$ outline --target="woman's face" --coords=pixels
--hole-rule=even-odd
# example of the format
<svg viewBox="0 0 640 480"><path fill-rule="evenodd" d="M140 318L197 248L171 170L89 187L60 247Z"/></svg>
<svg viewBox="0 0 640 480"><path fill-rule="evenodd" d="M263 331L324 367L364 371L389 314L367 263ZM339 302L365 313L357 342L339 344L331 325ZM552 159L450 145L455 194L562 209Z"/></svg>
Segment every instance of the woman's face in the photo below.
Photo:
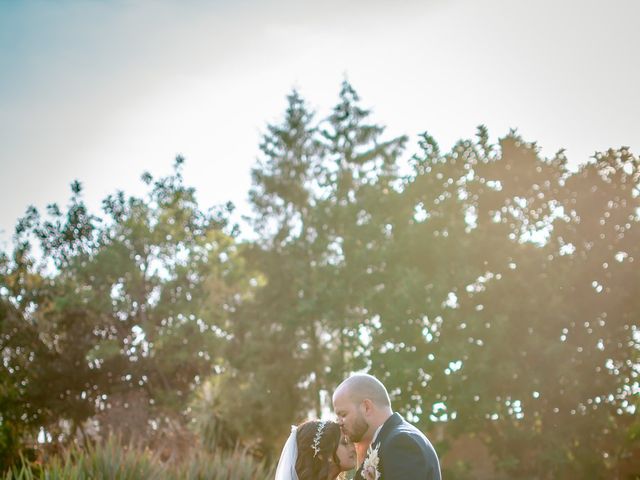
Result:
<svg viewBox="0 0 640 480"><path fill-rule="evenodd" d="M356 464L356 452L354 444L350 441L346 435L340 434L340 441L338 447L336 451L336 455L339 462L340 471L346 471L355 468Z"/></svg>

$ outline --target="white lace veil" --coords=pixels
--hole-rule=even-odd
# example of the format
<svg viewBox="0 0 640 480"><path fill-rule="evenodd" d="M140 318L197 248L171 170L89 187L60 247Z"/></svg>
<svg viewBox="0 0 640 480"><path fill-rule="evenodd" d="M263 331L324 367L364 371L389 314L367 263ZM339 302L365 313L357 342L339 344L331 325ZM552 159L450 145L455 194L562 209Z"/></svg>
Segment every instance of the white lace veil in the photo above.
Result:
<svg viewBox="0 0 640 480"><path fill-rule="evenodd" d="M275 480L298 480L298 477L295 468L297 457L297 427L292 426L290 434L283 448L276 471Z"/></svg>

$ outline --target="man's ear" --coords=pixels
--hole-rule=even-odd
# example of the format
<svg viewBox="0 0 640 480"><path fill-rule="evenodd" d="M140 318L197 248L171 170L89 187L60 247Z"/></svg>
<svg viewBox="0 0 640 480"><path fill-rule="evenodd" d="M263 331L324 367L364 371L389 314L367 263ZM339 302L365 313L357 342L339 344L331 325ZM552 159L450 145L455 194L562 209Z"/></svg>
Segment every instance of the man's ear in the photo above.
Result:
<svg viewBox="0 0 640 480"><path fill-rule="evenodd" d="M369 415L373 413L374 407L374 403L369 399L364 399L362 403L363 404L364 412L365 415Z"/></svg>

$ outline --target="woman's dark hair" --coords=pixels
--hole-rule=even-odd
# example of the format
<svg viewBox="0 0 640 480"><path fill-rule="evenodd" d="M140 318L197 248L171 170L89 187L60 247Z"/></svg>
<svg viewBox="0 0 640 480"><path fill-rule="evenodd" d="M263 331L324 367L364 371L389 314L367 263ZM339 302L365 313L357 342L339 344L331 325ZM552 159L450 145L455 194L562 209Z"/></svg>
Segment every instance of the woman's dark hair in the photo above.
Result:
<svg viewBox="0 0 640 480"><path fill-rule="evenodd" d="M316 456L312 446L318 430L318 427L321 422L317 420L310 420L300 424L297 428L297 445L298 453L295 467L299 480L306 480L327 479L330 472L332 463L336 466L339 466L339 461L336 454L340 441L342 433L338 423L331 421L326 421L318 444L319 450Z"/></svg>

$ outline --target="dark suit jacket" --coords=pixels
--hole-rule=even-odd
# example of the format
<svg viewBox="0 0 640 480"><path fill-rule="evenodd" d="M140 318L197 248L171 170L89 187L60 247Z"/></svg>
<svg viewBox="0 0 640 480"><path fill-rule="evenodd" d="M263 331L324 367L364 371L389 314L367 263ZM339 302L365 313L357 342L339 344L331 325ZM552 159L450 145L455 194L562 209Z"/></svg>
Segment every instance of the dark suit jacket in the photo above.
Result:
<svg viewBox="0 0 640 480"><path fill-rule="evenodd" d="M372 446L374 448L379 447L378 453L380 460L378 469L381 474L380 480L441 480L439 460L433 447L425 435L412 425L404 420L398 413L394 413L384 424ZM355 480L362 480L361 469L356 473Z"/></svg>

